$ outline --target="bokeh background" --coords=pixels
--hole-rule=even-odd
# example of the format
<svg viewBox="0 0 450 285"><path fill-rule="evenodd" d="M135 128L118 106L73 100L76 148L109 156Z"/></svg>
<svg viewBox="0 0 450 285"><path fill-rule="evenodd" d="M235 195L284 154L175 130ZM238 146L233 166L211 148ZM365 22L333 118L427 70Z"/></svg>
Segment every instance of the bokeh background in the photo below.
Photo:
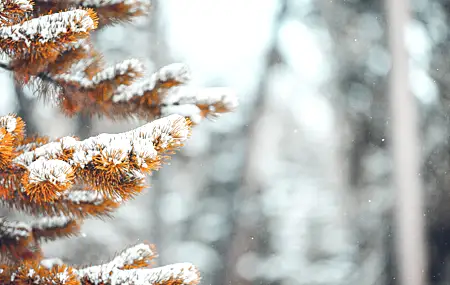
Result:
<svg viewBox="0 0 450 285"><path fill-rule="evenodd" d="M106 260L119 250L144 240L156 244L160 256L158 264L189 261L197 265L202 272L203 284L358 285L397 284L396 279L394 206L396 194L393 184L388 83L392 60L388 46L388 29L383 0L154 0L151 17L139 19L132 23L108 28L95 34L95 43L110 63L133 57L145 61L151 70L176 62L185 62L191 67L194 86L224 86L234 88L239 97L240 105L236 112L200 124L185 147L161 170L150 178L152 187L138 198L122 207L111 220L89 220L84 223L82 236L45 245L46 255L79 264L91 264ZM422 186L428 263L427 282L434 285L450 284L450 29L450 0L410 0L411 20L407 30L410 89L417 100L419 111ZM26 120L29 132L52 136L78 135L83 138L105 132L114 133L130 129L144 123L137 121L112 121L82 117L65 118L56 109L37 100L27 91L15 86L9 73L1 70L2 101L0 115L15 111Z"/></svg>

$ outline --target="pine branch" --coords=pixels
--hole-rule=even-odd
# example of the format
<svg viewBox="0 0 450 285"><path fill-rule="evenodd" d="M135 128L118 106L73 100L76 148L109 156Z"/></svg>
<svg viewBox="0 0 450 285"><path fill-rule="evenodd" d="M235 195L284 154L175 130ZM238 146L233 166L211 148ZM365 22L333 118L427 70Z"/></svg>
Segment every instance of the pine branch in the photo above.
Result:
<svg viewBox="0 0 450 285"><path fill-rule="evenodd" d="M173 114L180 114L191 120L194 124L198 124L203 118L213 118L225 113L233 111L237 105L237 98L231 89L225 88L199 88L184 86L190 79L190 72L185 64L173 64L163 67L147 79L135 80L141 77L143 73L143 66L136 60L128 60L97 72L92 72L99 69L99 61L95 58L88 60L79 60L87 56L78 49L74 49L64 55L78 62L72 65L69 70L64 71L67 66L59 68L55 74L40 72L37 77L64 90L58 95L61 108L67 115L71 115L80 113L105 115L115 119L125 118L135 116L145 119L153 119L167 116ZM0 66L8 70L15 70L10 66L1 63Z"/></svg>
<svg viewBox="0 0 450 285"><path fill-rule="evenodd" d="M41 58L45 58L49 59L54 58L67 49L68 44L76 42L81 39L89 36L89 32L97 27L97 17L94 11L89 9L77 9L38 17L13 25L0 27L0 49L9 56L17 58L28 58L32 61Z"/></svg>
<svg viewBox="0 0 450 285"><path fill-rule="evenodd" d="M27 200L26 204L35 203L37 207L45 207L46 204L64 199L64 193L72 189L73 185L85 186L94 191L100 192L104 197L123 200L131 198L142 190L144 186L144 174L159 169L162 163L168 158L167 154L181 147L190 134L190 125L182 116L173 115L152 122L129 132L117 134L104 134L81 141L71 137L65 137L57 141L46 144L29 151L24 151L11 160L12 155L4 159L6 165L8 160L12 163L3 169L7 173L16 173L15 180L11 182L19 188L2 194L3 198L18 202L19 209ZM10 123L0 130L14 131ZM14 153L12 146L4 145L11 148L10 154Z"/></svg>
<svg viewBox="0 0 450 285"><path fill-rule="evenodd" d="M151 119L163 117L173 114L180 114L190 119L193 123L197 124L204 118L209 118L216 117L220 114L232 111L237 107L237 99L232 90L225 88L199 88L183 86L190 81L190 71L186 65L178 63L166 66L153 73L151 77L140 80L132 84L123 84L119 86L114 93L109 96L104 96L99 100L95 100L88 102L80 101L78 96L74 99L67 97L67 101L70 106L76 106L74 109L79 113L82 109L85 112L100 112L115 119L120 118L124 118L131 115L146 119Z"/></svg>

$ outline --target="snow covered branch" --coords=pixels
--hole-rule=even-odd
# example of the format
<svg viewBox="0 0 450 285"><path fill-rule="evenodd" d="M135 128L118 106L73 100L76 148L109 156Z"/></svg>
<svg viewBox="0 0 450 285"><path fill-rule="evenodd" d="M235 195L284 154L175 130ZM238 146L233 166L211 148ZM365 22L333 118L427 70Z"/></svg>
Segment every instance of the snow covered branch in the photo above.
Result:
<svg viewBox="0 0 450 285"><path fill-rule="evenodd" d="M140 269L120 270L109 263L104 265L94 266L78 270L78 274L82 280L85 280L94 284L129 284L152 285L168 285L172 284L189 285L199 284L200 278L197 270L195 266L189 263L181 263L150 269Z"/></svg>
<svg viewBox="0 0 450 285"><path fill-rule="evenodd" d="M96 14L91 10L78 9L67 11L43 16L31 19L24 22L9 26L0 27L0 49L10 55L17 57L17 54L27 55L28 54L45 56L57 52L61 52L67 43L75 42L81 38L88 36L89 31L95 29L97 25L97 21Z"/></svg>
<svg viewBox="0 0 450 285"><path fill-rule="evenodd" d="M199 123L203 118L215 117L222 113L226 113L234 110L238 106L237 98L233 91L227 88L198 88L184 85L188 83L191 77L190 71L185 64L178 63L166 66L157 71L149 78L142 79L132 84L121 84L111 96L111 100L105 100L97 102L98 108L95 110L100 110L113 117L125 116L132 114L145 118L158 118L168 116L172 114L178 114L190 119L195 124Z"/></svg>
<svg viewBox="0 0 450 285"><path fill-rule="evenodd" d="M85 185L94 191L99 191L106 197L119 197L123 199L129 198L141 191L144 186L144 174L158 169L167 157L166 153L177 149L182 146L190 134L190 125L181 115L172 115L152 122L129 132L117 134L104 134L81 141L79 141L72 137L65 137L55 142L48 143L30 151L23 152L13 159L12 163L24 172L21 180L22 186L21 191L23 198L39 204L64 199L63 193L71 189L75 181Z"/></svg>

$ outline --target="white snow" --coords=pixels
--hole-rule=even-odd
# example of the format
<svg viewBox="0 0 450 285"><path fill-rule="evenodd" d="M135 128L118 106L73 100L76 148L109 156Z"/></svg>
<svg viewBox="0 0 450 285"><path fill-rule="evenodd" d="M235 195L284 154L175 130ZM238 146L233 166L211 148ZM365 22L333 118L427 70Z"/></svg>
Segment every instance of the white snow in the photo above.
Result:
<svg viewBox="0 0 450 285"><path fill-rule="evenodd" d="M68 182L67 175L72 172L71 166L67 163L63 161L54 159L48 160L41 158L32 162L28 167L29 174L28 181L29 184L36 183L36 184L48 181L54 184L60 184Z"/></svg>
<svg viewBox="0 0 450 285"><path fill-rule="evenodd" d="M46 229L57 228L61 228L67 226L70 222L74 221L70 218L65 216L57 216L53 217L43 217L32 223L31 226L34 228L45 230Z"/></svg>
<svg viewBox="0 0 450 285"><path fill-rule="evenodd" d="M102 203L104 202L104 198L100 192L96 191L72 190L73 191L69 191L65 192L64 196L64 200L66 200L76 204L86 203L91 204L97 205Z"/></svg>
<svg viewBox="0 0 450 285"><path fill-rule="evenodd" d="M60 265L59 266L63 265L63 261L61 259L57 258L46 258L41 261L40 264L48 269L50 269L56 265Z"/></svg>

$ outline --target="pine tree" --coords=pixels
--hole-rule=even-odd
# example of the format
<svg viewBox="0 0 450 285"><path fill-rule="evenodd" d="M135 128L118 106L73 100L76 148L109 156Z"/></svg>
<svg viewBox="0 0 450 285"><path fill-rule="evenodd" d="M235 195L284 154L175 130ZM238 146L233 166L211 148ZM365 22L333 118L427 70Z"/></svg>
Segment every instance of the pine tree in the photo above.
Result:
<svg viewBox="0 0 450 285"><path fill-rule="evenodd" d="M10 71L19 84L32 88L41 98L55 105L68 116L82 113L116 119L137 118L151 122L133 130L117 134L103 134L83 140L70 136L53 140L43 136L25 136L25 122L14 114L0 117L0 201L7 207L32 215L35 222L27 223L0 218L0 284L65 284L69 285L90 284L198 284L200 279L198 271L194 265L187 263L151 268L151 262L157 255L153 245L145 243L127 248L107 263L94 266L78 266L66 264L58 259L46 259L41 249L40 243L78 234L83 220L87 218L109 217L118 207L141 192L145 187L145 175L160 168L190 136L192 127L203 119L231 111L238 105L232 92L225 88L194 88L186 85L190 78L188 68L182 64L173 64L162 68L150 76L145 76L145 70L139 60L130 59L108 67L90 41L91 32L113 24L129 21L136 17L149 13L150 5L146 0L34 0L1 0L0 5L0 50L4 57L0 67Z"/></svg>

